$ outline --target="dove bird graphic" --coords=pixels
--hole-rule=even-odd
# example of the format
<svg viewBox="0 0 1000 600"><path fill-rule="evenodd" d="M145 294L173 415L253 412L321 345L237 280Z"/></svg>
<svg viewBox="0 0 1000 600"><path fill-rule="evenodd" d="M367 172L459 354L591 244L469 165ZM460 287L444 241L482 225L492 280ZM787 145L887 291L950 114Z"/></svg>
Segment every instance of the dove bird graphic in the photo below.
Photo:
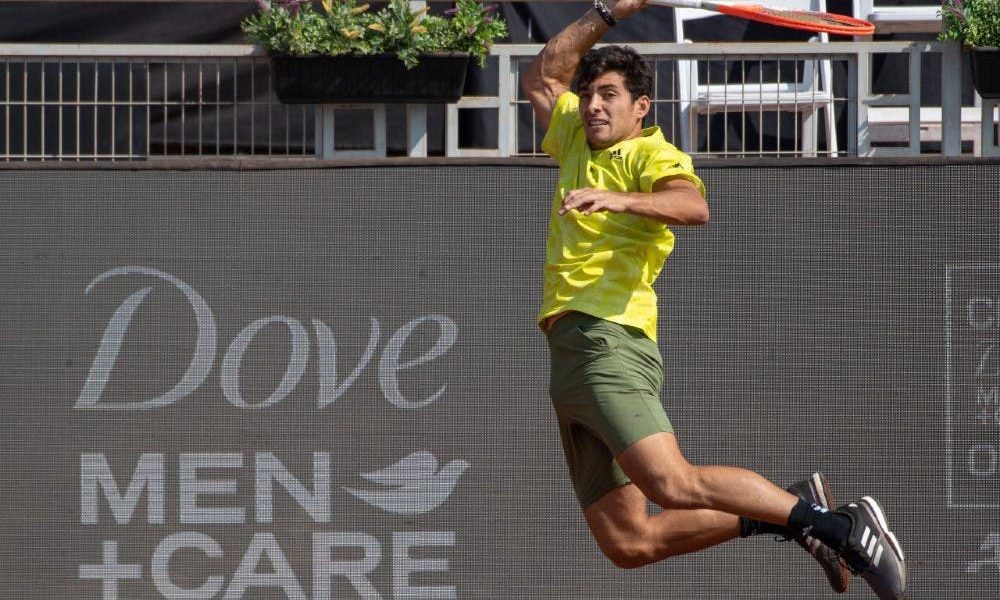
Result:
<svg viewBox="0 0 1000 600"><path fill-rule="evenodd" d="M417 451L391 465L373 472L359 474L362 478L381 487L381 489L360 490L345 486L341 489L366 503L391 513L402 515L413 515L425 513L435 509L447 500L453 491L460 477L471 464L467 461L459 459L448 462L438 472L438 461L432 453L425 451Z"/></svg>

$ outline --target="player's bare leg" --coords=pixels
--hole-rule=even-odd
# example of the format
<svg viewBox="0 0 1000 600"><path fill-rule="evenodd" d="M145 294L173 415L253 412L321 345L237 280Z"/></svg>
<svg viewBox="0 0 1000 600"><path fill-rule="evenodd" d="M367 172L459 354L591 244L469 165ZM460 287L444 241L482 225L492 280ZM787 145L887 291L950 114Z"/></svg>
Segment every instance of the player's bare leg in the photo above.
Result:
<svg viewBox="0 0 1000 600"><path fill-rule="evenodd" d="M634 568L670 557L700 550L738 537L740 533L739 514L784 526L797 498L753 472L731 467L703 467L691 465L681 454L674 435L662 433L647 437L634 444L617 457L618 463L634 483L613 490L585 509L585 518L601 550L619 567ZM647 498L665 508L663 512L650 515L647 509Z"/></svg>
<svg viewBox="0 0 1000 600"><path fill-rule="evenodd" d="M641 439L616 457L620 467L648 498L665 509L711 509L779 525L785 525L793 507L797 504L798 498L754 472L740 468L724 466L698 466L690 464L681 453L675 436L670 433L658 433Z"/></svg>
<svg viewBox="0 0 1000 600"><path fill-rule="evenodd" d="M600 549L617 566L623 568L635 568L674 556L693 552L737 538L740 532L739 519L735 515L711 510L667 510L654 514L648 514L648 498L633 484L627 484L610 492L584 510L586 521Z"/></svg>

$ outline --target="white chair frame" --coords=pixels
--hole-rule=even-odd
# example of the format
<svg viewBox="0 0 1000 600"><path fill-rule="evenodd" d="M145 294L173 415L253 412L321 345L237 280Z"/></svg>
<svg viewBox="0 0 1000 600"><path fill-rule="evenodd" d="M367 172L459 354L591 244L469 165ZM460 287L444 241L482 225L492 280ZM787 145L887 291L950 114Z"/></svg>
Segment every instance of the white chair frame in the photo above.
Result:
<svg viewBox="0 0 1000 600"><path fill-rule="evenodd" d="M836 157L838 151L831 60L802 60L801 78L794 82L770 82L723 84L699 83L698 60L678 60L678 75L681 146L687 152L697 152L698 128L698 116L732 112L747 112L758 111L803 113L800 140L803 155L815 156L817 152L817 111L824 108L829 154ZM698 9L674 8L674 21L676 42L691 43L685 36L684 23L692 20L716 16L718 13ZM782 8L825 11L825 0L770 0L767 5ZM828 43L828 34L818 34L811 42Z"/></svg>

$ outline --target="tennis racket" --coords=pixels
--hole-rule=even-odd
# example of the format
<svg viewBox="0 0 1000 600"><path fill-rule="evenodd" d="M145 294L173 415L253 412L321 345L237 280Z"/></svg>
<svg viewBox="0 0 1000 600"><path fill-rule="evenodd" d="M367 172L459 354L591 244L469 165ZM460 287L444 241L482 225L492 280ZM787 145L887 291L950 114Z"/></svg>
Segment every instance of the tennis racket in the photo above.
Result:
<svg viewBox="0 0 1000 600"><path fill-rule="evenodd" d="M850 36L871 36L876 28L872 23L844 15L815 11L779 9L755 4L740 4L720 2L709 0L649 0L650 4L683 8L703 9L745 19L762 22L783 27L814 32L822 32Z"/></svg>

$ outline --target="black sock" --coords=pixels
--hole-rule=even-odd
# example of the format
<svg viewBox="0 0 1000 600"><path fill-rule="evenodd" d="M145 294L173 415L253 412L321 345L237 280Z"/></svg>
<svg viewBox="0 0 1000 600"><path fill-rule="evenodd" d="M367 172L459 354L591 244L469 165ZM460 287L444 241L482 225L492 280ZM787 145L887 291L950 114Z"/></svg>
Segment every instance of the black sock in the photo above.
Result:
<svg viewBox="0 0 1000 600"><path fill-rule="evenodd" d="M843 515L837 514L801 499L793 508L788 520L788 527L793 530L802 532L803 535L811 536L819 540L832 549L838 550L846 546L847 540L850 534L851 522L849 518Z"/></svg>
<svg viewBox="0 0 1000 600"><path fill-rule="evenodd" d="M740 537L744 538L762 534L771 534L783 536L787 536L793 533L788 527L773 524L745 517L740 517Z"/></svg>

